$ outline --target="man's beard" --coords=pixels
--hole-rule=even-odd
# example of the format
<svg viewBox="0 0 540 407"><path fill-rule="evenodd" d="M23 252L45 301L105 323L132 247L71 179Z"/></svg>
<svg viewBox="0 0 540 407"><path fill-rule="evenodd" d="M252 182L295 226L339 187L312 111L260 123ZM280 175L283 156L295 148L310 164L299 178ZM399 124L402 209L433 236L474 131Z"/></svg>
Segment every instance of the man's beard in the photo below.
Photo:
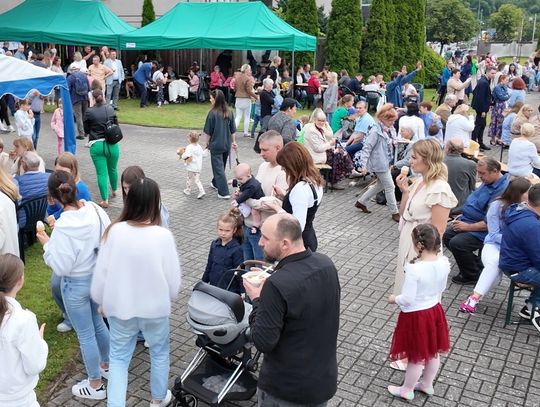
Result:
<svg viewBox="0 0 540 407"><path fill-rule="evenodd" d="M274 263L278 260L276 258L269 255L265 253L264 254L264 260L269 263Z"/></svg>

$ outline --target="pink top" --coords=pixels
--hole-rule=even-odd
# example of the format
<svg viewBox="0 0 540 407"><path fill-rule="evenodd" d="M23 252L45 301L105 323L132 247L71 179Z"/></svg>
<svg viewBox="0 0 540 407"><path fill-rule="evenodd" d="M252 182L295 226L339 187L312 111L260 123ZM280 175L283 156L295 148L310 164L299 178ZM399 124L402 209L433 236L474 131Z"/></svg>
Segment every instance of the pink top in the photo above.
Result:
<svg viewBox="0 0 540 407"><path fill-rule="evenodd" d="M214 88L223 86L224 83L226 79L223 74L222 72L217 72L213 71L210 76L211 81L210 82L210 89L214 89Z"/></svg>
<svg viewBox="0 0 540 407"><path fill-rule="evenodd" d="M62 108L57 108L54 112L51 121L51 126L52 128L59 138L64 138L64 129L63 116L63 112Z"/></svg>

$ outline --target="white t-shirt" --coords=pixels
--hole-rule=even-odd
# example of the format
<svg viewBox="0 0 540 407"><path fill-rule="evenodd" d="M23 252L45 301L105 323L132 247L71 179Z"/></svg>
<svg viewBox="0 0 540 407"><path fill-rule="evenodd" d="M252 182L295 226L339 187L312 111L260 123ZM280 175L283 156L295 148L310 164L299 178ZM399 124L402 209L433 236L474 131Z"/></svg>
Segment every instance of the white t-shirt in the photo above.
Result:
<svg viewBox="0 0 540 407"><path fill-rule="evenodd" d="M0 192L0 254L5 254L9 253L14 255L19 256L18 231L16 208L14 202L4 193Z"/></svg>
<svg viewBox="0 0 540 407"><path fill-rule="evenodd" d="M183 153L181 158L184 160L190 157L193 158L191 162L185 164L188 171L200 173L202 169L203 157L203 149L198 143L194 144L190 143L186 148L184 153Z"/></svg>
<svg viewBox="0 0 540 407"><path fill-rule="evenodd" d="M396 297L396 302L400 307L403 312L412 312L431 308L440 302L441 294L445 291L447 283L447 279L450 269L450 264L448 258L444 256L440 256L436 261L422 261L418 260L413 264L408 264L404 266L405 278L401 294Z"/></svg>
<svg viewBox="0 0 540 407"><path fill-rule="evenodd" d="M510 145L508 153L508 171L510 175L528 177L532 176L533 172L533 168L540 168L540 161L535 144L528 140L514 139Z"/></svg>
<svg viewBox="0 0 540 407"><path fill-rule="evenodd" d="M308 183L304 181L300 181L290 190L289 199L292 207L293 215L299 221L303 231L305 227L308 209L315 205L315 201L312 190ZM320 205L323 194L323 186L314 186L317 197L317 205Z"/></svg>

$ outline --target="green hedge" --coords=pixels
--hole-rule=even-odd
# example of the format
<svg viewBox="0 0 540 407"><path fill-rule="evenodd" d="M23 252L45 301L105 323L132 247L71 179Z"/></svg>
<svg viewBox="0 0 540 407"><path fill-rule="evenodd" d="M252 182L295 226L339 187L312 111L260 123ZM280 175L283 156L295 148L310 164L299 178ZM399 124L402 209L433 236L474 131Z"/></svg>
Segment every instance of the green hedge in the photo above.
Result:
<svg viewBox="0 0 540 407"><path fill-rule="evenodd" d="M424 56L424 68L420 77L420 80L423 84L425 88L436 88L438 85L438 76L441 72L445 65L445 60L438 54L429 47L425 45Z"/></svg>

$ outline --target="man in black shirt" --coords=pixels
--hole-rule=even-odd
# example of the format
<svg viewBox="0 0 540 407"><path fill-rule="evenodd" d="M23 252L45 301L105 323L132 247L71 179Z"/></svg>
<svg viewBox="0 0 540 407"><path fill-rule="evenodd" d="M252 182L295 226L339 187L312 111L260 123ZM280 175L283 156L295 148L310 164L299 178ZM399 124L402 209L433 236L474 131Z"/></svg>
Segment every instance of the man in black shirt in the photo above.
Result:
<svg viewBox="0 0 540 407"><path fill-rule="evenodd" d="M279 261L273 274L257 287L246 281L244 285L247 295L253 300L253 310L249 317L252 339L257 349L264 354L258 385L258 407L268 407L281 405L323 407L334 395L337 388L337 363L336 352L339 323L340 289L337 271L332 261L326 256L304 248L300 223L290 214L279 213L268 218L263 224L261 230L262 235L259 243L269 261Z"/></svg>
<svg viewBox="0 0 540 407"><path fill-rule="evenodd" d="M265 78L263 81L263 90L259 93L259 97L261 109L261 115L260 113L261 121L261 127L263 132L267 130L268 126L268 122L270 119L272 114L272 110L274 103L274 98L275 96L273 92L273 80L269 78Z"/></svg>

